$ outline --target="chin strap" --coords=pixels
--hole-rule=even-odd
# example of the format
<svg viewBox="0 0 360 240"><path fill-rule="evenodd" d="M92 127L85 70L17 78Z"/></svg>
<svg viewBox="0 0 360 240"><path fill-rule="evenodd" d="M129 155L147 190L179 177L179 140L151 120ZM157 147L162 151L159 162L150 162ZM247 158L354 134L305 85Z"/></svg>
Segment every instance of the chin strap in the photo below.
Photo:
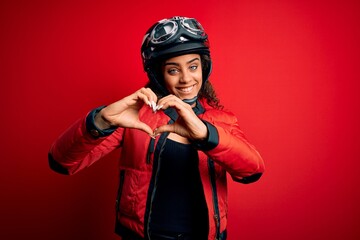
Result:
<svg viewBox="0 0 360 240"><path fill-rule="evenodd" d="M198 96L196 96L190 99L183 99L182 101L190 105L194 104L197 100L198 98Z"/></svg>

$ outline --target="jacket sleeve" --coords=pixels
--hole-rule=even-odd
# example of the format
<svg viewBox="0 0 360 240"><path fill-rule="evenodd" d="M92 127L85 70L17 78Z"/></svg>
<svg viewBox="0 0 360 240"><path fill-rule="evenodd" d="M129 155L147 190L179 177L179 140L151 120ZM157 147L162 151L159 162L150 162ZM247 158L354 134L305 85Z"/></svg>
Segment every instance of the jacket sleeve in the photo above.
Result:
<svg viewBox="0 0 360 240"><path fill-rule="evenodd" d="M110 135L102 137L95 137L91 135L87 129L87 119L89 119L90 112L87 116L77 121L62 134L52 145L48 154L48 159L50 168L58 173L71 175L91 165L98 160L120 146L122 137L123 129L119 128L114 131Z"/></svg>
<svg viewBox="0 0 360 240"><path fill-rule="evenodd" d="M201 143L197 143L197 148L203 151L213 160L225 169L235 181L243 183L251 183L257 181L262 175L265 168L263 159L253 145L249 143L239 126L236 117L230 113L224 112L221 115L221 120L212 117L208 119L205 115L203 120L208 129L208 136L207 140Z"/></svg>

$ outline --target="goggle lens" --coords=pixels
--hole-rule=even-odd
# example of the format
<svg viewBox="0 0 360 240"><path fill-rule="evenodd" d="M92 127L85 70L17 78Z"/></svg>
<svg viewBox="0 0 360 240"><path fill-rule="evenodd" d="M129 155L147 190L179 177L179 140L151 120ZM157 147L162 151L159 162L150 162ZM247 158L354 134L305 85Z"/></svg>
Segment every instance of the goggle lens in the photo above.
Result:
<svg viewBox="0 0 360 240"><path fill-rule="evenodd" d="M196 20L192 18L187 18L182 20L182 25L187 29L191 31L193 31L197 33L198 35L198 33L202 34L204 31L204 30L200 23Z"/></svg>
<svg viewBox="0 0 360 240"><path fill-rule="evenodd" d="M171 21L169 21L167 22L158 24L155 28L153 34L153 40L155 43L158 42L163 42L170 38L176 33L177 29L178 28L176 23Z"/></svg>

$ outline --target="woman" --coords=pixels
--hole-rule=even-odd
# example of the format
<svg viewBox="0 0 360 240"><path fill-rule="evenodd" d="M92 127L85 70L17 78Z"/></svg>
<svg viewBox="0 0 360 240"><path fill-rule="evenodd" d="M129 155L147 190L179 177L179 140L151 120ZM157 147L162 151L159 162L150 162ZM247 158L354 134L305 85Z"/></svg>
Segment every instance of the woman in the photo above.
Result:
<svg viewBox="0 0 360 240"><path fill-rule="evenodd" d="M192 18L174 17L154 24L146 33L141 49L144 68L148 75L149 81L147 86L116 102L93 110L85 117L76 123L54 142L49 154L49 164L53 170L66 174L73 174L87 167L116 148L122 148L119 164L120 180L116 206L117 213L116 232L124 239L197 239L226 239L227 211L227 197L226 172L235 180L242 183L250 183L258 180L264 170L263 160L255 149L245 138L238 126L236 117L231 113L223 110L208 79L212 66L207 35L199 22Z"/></svg>

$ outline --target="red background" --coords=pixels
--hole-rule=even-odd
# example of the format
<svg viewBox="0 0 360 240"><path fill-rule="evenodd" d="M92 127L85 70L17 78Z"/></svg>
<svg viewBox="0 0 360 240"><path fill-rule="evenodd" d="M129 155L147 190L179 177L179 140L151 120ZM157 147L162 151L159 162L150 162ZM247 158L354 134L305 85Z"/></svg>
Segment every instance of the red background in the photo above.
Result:
<svg viewBox="0 0 360 240"><path fill-rule="evenodd" d="M51 144L63 130L93 107L112 102L136 90L146 82L146 76L142 70L139 47L145 30L157 20L175 15L195 16L204 26L210 37L214 67L211 78L224 105L238 115L240 124L251 142L255 144L266 162L266 173L260 181L251 185L240 185L229 181L229 240L248 239L360 239L360 197L357 174L360 166L359 139L359 88L360 36L359 1L281 1L261 0L151 1L60 1L4 1L0 2L0 46L1 112L0 239L118 239L114 233L114 202L117 185L117 151L84 171L71 177L59 175L49 170L47 163L47 153Z"/></svg>

